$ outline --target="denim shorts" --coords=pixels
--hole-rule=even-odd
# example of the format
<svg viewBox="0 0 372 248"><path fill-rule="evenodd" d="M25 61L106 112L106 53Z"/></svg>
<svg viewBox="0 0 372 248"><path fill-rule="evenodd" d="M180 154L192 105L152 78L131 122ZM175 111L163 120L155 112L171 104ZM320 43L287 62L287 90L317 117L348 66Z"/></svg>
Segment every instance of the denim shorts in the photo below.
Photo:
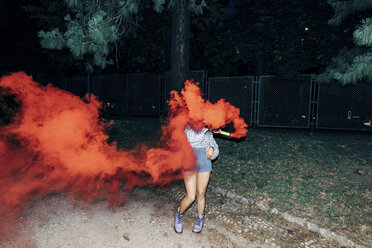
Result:
<svg viewBox="0 0 372 248"><path fill-rule="evenodd" d="M193 148L194 151L196 155L196 166L195 170L198 172L207 172L212 171L212 163L210 159L207 159L206 154L206 148Z"/></svg>

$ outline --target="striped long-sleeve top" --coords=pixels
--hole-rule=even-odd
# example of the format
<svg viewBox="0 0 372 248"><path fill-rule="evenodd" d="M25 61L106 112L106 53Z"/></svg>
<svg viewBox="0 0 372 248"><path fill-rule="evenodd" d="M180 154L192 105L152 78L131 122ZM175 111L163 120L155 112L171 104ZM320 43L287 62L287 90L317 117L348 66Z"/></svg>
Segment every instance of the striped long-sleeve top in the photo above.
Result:
<svg viewBox="0 0 372 248"><path fill-rule="evenodd" d="M204 127L201 131L197 132L193 129L189 127L185 127L185 133L190 144L192 148L206 148L206 152L209 147L214 147L214 154L212 158L212 160L216 159L218 157L219 153L219 149L217 144L214 138L213 139L213 135L212 131Z"/></svg>

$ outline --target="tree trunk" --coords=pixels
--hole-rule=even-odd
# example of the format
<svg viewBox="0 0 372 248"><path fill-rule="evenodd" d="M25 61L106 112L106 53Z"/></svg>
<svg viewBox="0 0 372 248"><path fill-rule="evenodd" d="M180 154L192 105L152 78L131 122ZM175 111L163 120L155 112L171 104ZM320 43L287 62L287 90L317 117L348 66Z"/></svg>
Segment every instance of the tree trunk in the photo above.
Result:
<svg viewBox="0 0 372 248"><path fill-rule="evenodd" d="M173 8L172 33L171 61L171 85L170 89L181 90L187 78L189 67L189 45L190 23L190 19L189 0L175 0L175 4Z"/></svg>

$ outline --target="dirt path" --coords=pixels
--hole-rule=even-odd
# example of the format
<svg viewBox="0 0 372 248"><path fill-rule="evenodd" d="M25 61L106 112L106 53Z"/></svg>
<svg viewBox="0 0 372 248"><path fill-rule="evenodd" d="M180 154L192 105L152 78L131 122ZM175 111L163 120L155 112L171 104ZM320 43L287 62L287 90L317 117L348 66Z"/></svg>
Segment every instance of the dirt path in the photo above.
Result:
<svg viewBox="0 0 372 248"><path fill-rule="evenodd" d="M157 209L154 205L154 197L149 196L149 191L137 190L132 195L126 204L122 207L112 210L108 210L106 202L99 202L90 206L89 210L71 205L66 199L59 197L54 197L37 204L30 213L32 216L32 228L35 234L35 242L38 247L130 247L210 247L204 235L199 237L191 234L186 228L184 235L176 235L172 229L172 221L171 216L157 216ZM44 216L47 211L50 215Z"/></svg>
<svg viewBox="0 0 372 248"><path fill-rule="evenodd" d="M183 193L182 184L176 183L166 187L149 189L136 189L130 195L126 204L113 210L107 208L107 201L102 201L83 207L70 203L64 196L56 195L47 197L41 201L36 202L24 214L22 221L24 228L23 233L27 233L21 244L14 242L2 244L2 247L27 247L32 245L42 248L67 247L91 248L98 247L174 247L179 248L198 247L334 247L340 246L323 239L316 234L299 228L251 207L220 196L209 191L205 227L200 235L191 232L197 207L191 207L186 214L183 234L176 234L173 229L173 219L177 204Z"/></svg>

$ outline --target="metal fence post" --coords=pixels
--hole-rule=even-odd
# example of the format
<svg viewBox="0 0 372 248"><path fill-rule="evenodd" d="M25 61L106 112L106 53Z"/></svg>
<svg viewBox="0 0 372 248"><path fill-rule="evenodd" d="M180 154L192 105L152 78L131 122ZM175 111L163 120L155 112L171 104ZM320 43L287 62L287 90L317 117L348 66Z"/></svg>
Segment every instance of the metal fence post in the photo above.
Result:
<svg viewBox="0 0 372 248"><path fill-rule="evenodd" d="M316 125L317 119L317 114L318 96L317 88L318 86L316 81L312 76L311 78L311 92L310 107L309 124L311 131L313 131Z"/></svg>
<svg viewBox="0 0 372 248"><path fill-rule="evenodd" d="M263 77L268 77L266 76L261 75L259 76L258 77L257 95L256 97L257 101L257 109L256 122L256 126L259 127L261 126L260 120L261 118L261 93L263 86L263 82L262 84Z"/></svg>
<svg viewBox="0 0 372 248"><path fill-rule="evenodd" d="M251 118L252 126L255 127L257 126L258 116L258 105L259 101L258 96L258 92L260 81L258 80L260 80L259 76L255 76L253 80L252 89L252 93L251 100L252 98L251 109Z"/></svg>
<svg viewBox="0 0 372 248"><path fill-rule="evenodd" d="M64 73L63 80L63 84L64 90L68 91L67 90L67 78L66 73Z"/></svg>
<svg viewBox="0 0 372 248"><path fill-rule="evenodd" d="M87 93L90 93L90 73L87 73Z"/></svg>
<svg viewBox="0 0 372 248"><path fill-rule="evenodd" d="M207 78L205 79L206 91L206 100L210 101L210 83L209 78Z"/></svg>
<svg viewBox="0 0 372 248"><path fill-rule="evenodd" d="M123 102L125 106L124 107L123 109L124 111L125 116L129 115L128 114L128 106L129 102L128 97L129 92L128 91L129 87L128 86L129 82L128 81L128 74L124 74L123 76L124 80L124 88L123 86L124 92L124 98Z"/></svg>
<svg viewBox="0 0 372 248"><path fill-rule="evenodd" d="M160 75L160 106L159 104L160 110L160 114L164 116L166 115L166 108L167 106L165 92L165 74L166 73L162 72L158 75Z"/></svg>
<svg viewBox="0 0 372 248"><path fill-rule="evenodd" d="M204 70L204 79L203 77L204 85L204 90L203 88L204 96L205 100L208 100L209 99L208 90L209 92L208 85L208 79L207 70Z"/></svg>
<svg viewBox="0 0 372 248"><path fill-rule="evenodd" d="M162 114L162 108L163 110L162 105L163 101L162 100L162 76L160 72L158 76L159 84L159 89L158 87L159 92L158 103L158 108L159 110L158 111L160 117Z"/></svg>

